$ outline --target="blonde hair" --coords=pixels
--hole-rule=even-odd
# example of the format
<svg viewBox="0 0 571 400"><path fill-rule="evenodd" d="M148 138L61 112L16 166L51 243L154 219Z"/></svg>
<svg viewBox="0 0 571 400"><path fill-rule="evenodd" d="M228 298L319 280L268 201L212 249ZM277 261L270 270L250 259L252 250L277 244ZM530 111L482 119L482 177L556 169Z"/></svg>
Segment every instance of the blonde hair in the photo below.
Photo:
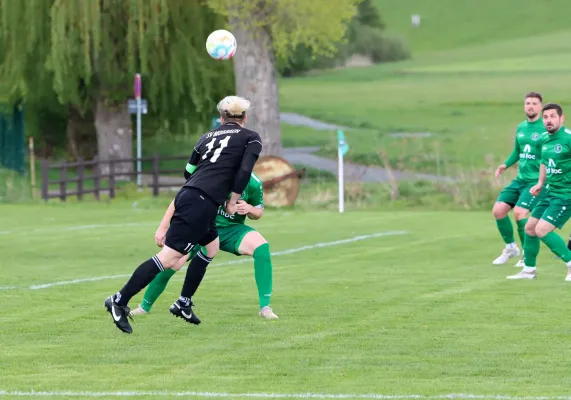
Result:
<svg viewBox="0 0 571 400"><path fill-rule="evenodd" d="M227 96L222 100L218 103L217 108L222 117L229 118L235 118L240 119L244 117L246 113L250 108L250 101L244 98L236 96Z"/></svg>

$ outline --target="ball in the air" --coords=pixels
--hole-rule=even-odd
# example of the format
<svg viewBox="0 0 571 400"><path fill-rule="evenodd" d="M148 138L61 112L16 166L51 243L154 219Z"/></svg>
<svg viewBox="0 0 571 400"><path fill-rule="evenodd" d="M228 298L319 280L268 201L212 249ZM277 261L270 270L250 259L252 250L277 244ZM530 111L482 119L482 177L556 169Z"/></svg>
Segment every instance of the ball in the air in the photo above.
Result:
<svg viewBox="0 0 571 400"><path fill-rule="evenodd" d="M234 55L236 51L237 47L237 43L235 38L233 34L226 30L216 30L209 35L206 42L206 48L208 52L211 57L218 60L226 60L231 59Z"/></svg>

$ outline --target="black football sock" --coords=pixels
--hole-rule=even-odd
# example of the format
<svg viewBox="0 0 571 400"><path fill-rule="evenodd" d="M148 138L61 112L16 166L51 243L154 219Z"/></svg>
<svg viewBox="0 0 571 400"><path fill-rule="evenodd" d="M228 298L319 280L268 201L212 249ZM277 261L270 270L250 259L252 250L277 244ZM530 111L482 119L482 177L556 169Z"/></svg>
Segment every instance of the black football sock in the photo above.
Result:
<svg viewBox="0 0 571 400"><path fill-rule="evenodd" d="M186 273L185 280L181 291L180 302L185 306L189 307L192 298L199 286L205 274L207 267L212 260L203 254L200 250L190 263Z"/></svg>
<svg viewBox="0 0 571 400"><path fill-rule="evenodd" d="M147 286L156 276L159 272L164 271L162 264L156 255L150 259L142 263L134 272L130 279L125 285L115 296L115 303L121 306L126 306L131 298Z"/></svg>

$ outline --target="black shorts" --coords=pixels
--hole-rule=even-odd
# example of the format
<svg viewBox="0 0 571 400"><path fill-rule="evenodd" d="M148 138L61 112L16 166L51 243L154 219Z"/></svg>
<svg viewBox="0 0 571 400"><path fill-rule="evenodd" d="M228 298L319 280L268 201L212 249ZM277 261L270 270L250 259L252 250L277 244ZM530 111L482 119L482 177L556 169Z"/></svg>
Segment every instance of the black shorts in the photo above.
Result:
<svg viewBox="0 0 571 400"><path fill-rule="evenodd" d="M218 204L200 190L195 188L182 188L176 196L174 201L175 211L171 219L169 228L166 235L165 245L183 254L188 254L195 245L205 246L217 238L218 234L215 223L218 208Z"/></svg>

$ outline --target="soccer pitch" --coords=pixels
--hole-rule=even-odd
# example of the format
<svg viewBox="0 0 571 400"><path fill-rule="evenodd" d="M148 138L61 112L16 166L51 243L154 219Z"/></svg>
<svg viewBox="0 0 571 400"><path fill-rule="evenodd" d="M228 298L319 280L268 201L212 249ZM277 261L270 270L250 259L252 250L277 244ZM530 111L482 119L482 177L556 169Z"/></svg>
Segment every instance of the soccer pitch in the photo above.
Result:
<svg viewBox="0 0 571 400"><path fill-rule="evenodd" d="M565 282L566 267L542 247L536 281L508 281L504 277L518 271L510 265L496 268L490 264L503 247L490 214L470 212L349 212L343 215L329 212L289 212L269 210L254 226L269 240L274 257L274 290L272 306L281 319L270 322L257 317L257 298L251 261L222 253L214 260L194 300L203 323L196 328L169 315L168 306L178 297L184 274L177 273L149 315L135 318L132 336L117 331L103 305L104 298L119 289L139 263L156 252L152 237L163 211L163 206L143 208L120 202L111 206L93 203L39 206L6 206L2 207L0 290L0 398L45 396L77 398L136 396L140 398L294 398L387 398L394 395L427 397L455 393L484 396L564 396L569 394L570 324L567 318L570 284ZM133 308L141 298L142 292L130 303Z"/></svg>

